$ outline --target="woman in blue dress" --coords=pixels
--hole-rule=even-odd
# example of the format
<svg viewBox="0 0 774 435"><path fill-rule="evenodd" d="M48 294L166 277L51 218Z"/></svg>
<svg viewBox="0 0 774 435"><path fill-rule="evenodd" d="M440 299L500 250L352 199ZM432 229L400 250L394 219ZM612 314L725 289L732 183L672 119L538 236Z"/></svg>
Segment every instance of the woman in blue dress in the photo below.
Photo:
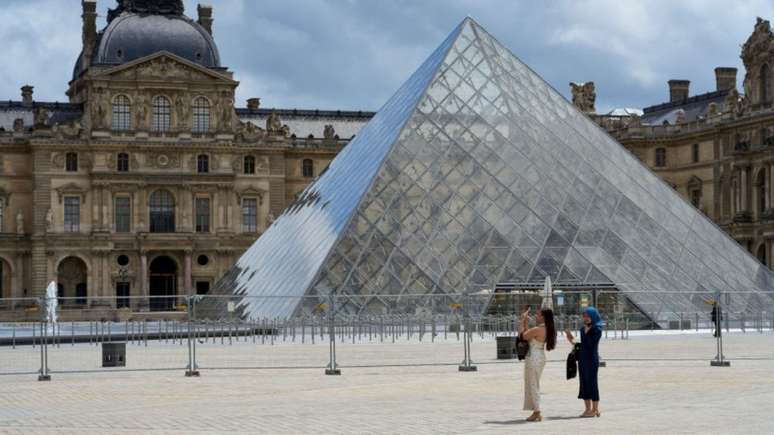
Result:
<svg viewBox="0 0 774 435"><path fill-rule="evenodd" d="M600 417L599 406L598 374L599 362L598 346L602 333L603 323L600 315L594 307L587 307L582 314L584 324L580 331L580 351L577 356L580 387L578 398L584 400L585 410L581 417ZM574 338L569 328L566 332L567 340L574 345Z"/></svg>

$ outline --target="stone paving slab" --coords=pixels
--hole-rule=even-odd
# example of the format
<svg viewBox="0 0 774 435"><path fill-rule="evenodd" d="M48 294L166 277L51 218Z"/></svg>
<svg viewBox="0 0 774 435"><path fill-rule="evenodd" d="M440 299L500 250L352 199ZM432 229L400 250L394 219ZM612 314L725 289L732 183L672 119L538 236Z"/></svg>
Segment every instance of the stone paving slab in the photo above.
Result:
<svg viewBox="0 0 774 435"><path fill-rule="evenodd" d="M453 364L461 358L459 343L340 345L340 361L345 365L342 376L324 376L321 369L203 370L201 378L184 378L182 370L75 374L55 373L51 382L38 382L30 375L0 376L0 433L103 434L206 434L211 433L320 434L399 434L580 433L774 433L774 359L765 359L774 347L774 333L729 335L726 341L735 343L737 356L752 355L757 359L733 359L731 368L710 368L707 350L713 352L711 337L702 334L640 337L626 341L607 340L602 343L603 354L609 357L608 367L601 370L602 418L576 419L583 405L577 398L577 380L565 381L563 361L570 346L563 342L551 356L542 379L544 422L524 423L527 412L521 411L523 390L523 364L513 361L494 363L492 343L477 342L472 351L480 362L477 373L459 373L455 365L419 365L403 367L345 367L378 363L380 355L390 362L404 357L406 363L440 362ZM271 351L278 366L292 359L311 358L316 366L324 348L276 345ZM223 361L242 361L258 353L252 345L221 349ZM625 360L626 355L664 357L664 361Z"/></svg>

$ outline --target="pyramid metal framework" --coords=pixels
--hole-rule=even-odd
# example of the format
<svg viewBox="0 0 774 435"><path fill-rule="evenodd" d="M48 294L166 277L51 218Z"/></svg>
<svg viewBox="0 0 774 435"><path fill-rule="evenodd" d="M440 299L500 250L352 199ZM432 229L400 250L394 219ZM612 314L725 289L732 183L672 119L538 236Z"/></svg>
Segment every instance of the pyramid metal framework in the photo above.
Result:
<svg viewBox="0 0 774 435"><path fill-rule="evenodd" d="M774 288L772 273L676 193L470 18L466 18L369 122L328 168L237 262L213 290L220 294L270 298L240 298L239 313L247 317L289 317L311 309L298 298L305 295L350 295L346 309L350 312L380 313L385 310L413 312L430 299L407 295L475 293L492 289L500 282L541 284L548 275L556 285L616 288L649 317L668 312L708 310L703 303L719 290L735 292L727 309L739 312L773 300L763 292ZM395 299L378 295L405 295Z"/></svg>

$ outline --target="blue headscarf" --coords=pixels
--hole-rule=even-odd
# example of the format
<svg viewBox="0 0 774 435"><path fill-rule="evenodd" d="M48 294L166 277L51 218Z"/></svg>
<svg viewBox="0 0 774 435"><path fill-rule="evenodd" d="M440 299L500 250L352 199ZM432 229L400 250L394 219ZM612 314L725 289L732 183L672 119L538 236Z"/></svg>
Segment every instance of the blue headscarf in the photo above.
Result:
<svg viewBox="0 0 774 435"><path fill-rule="evenodd" d="M597 309L593 307L589 306L590 307L585 308L584 313L590 317L591 321L591 326L597 328L601 331L603 328L603 321Z"/></svg>

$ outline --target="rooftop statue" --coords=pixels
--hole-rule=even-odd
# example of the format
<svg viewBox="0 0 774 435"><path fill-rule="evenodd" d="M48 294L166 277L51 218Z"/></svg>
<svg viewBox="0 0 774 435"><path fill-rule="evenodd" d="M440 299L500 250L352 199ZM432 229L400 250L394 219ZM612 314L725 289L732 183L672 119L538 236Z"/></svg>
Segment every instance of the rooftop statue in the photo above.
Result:
<svg viewBox="0 0 774 435"><path fill-rule="evenodd" d="M182 0L117 0L118 5L115 9L111 9L108 14L108 23L125 11L133 12L143 14L180 15L184 14L184 6Z"/></svg>

